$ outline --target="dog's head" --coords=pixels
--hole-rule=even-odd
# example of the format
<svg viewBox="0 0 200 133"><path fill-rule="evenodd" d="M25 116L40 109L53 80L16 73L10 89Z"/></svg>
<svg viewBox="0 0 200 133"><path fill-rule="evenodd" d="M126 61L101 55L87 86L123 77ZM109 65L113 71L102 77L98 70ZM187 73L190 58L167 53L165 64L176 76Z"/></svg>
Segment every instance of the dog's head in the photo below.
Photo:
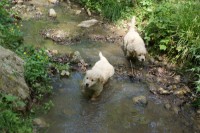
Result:
<svg viewBox="0 0 200 133"><path fill-rule="evenodd" d="M98 74L100 73L92 70L88 70L87 72L86 70L86 74L83 81L83 85L87 88L89 88L98 82L100 82L102 79L100 74Z"/></svg>
<svg viewBox="0 0 200 133"><path fill-rule="evenodd" d="M144 62L145 60L145 54L140 54L138 55L137 56L137 57L140 62Z"/></svg>

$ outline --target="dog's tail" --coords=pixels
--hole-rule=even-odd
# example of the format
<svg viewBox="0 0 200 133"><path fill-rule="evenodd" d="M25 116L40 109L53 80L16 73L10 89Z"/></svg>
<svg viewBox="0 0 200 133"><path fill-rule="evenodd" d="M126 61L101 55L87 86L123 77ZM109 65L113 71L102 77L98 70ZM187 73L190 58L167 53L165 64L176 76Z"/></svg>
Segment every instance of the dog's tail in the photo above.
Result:
<svg viewBox="0 0 200 133"><path fill-rule="evenodd" d="M100 60L107 60L102 54L100 51L99 54Z"/></svg>
<svg viewBox="0 0 200 133"><path fill-rule="evenodd" d="M129 24L130 29L131 28L135 28L136 26L136 16L133 16L130 23Z"/></svg>

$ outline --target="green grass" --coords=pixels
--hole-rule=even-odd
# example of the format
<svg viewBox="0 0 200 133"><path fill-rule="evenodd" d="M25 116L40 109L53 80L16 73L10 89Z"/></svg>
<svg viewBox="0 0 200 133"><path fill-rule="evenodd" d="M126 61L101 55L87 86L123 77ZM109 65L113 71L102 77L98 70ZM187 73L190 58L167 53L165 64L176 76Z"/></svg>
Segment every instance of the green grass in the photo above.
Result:
<svg viewBox="0 0 200 133"><path fill-rule="evenodd" d="M132 0L104 0L100 1L94 0L80 0L82 1L77 1L84 5L89 9L93 11L97 12L104 17L104 18L109 20L110 21L115 22L119 19L123 17L127 14L129 10L133 5Z"/></svg>
<svg viewBox="0 0 200 133"><path fill-rule="evenodd" d="M30 117L25 117L23 114L18 111L17 110L17 109L22 108L24 108L26 104L17 97L9 94L5 94L1 93L0 96L0 132L11 133L32 133L32 123L31 119L28 118Z"/></svg>
<svg viewBox="0 0 200 133"><path fill-rule="evenodd" d="M10 9L10 1L6 0L1 0L0 3L0 45L1 45L6 48L8 48L14 50L20 46L23 40L22 32L20 30L20 24L18 20L11 16L17 15Z"/></svg>

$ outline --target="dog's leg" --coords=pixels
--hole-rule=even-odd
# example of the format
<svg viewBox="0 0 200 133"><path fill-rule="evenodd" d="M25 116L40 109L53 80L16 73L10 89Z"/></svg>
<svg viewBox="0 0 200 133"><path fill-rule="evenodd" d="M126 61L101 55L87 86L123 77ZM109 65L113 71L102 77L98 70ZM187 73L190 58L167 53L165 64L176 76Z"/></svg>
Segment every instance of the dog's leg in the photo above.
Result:
<svg viewBox="0 0 200 133"><path fill-rule="evenodd" d="M85 88L81 88L81 92L84 93L85 93Z"/></svg>
<svg viewBox="0 0 200 133"><path fill-rule="evenodd" d="M98 89L98 90L95 91L91 99L93 101L97 100L96 99L101 93L103 89L103 85L100 85Z"/></svg>
<svg viewBox="0 0 200 133"><path fill-rule="evenodd" d="M131 56L131 54L127 49L126 51L126 55L125 55L127 58Z"/></svg>

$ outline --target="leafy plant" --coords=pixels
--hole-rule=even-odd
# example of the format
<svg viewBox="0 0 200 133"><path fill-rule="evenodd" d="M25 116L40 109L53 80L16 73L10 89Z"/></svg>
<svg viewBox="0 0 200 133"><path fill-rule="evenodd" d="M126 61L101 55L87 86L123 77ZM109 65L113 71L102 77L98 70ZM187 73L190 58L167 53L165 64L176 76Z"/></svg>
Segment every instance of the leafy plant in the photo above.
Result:
<svg viewBox="0 0 200 133"><path fill-rule="evenodd" d="M60 71L61 72L63 70L69 70L70 68L70 67L69 63L65 64L59 63L60 64L53 62L52 61L52 66L56 68L56 70Z"/></svg>
<svg viewBox="0 0 200 133"><path fill-rule="evenodd" d="M31 119L27 118L23 118L23 117L21 113L16 111L16 109L20 107L24 107L25 105L25 103L21 101L18 97L8 94L1 94L0 97L0 132L18 133L31 133L32 131L32 126Z"/></svg>
<svg viewBox="0 0 200 133"><path fill-rule="evenodd" d="M105 18L109 20L114 22L115 21L116 21L125 15L129 11L130 7L132 7L133 3L132 5L132 0L105 0L101 1L91 0L81 0L81 3L85 5L86 7L99 13Z"/></svg>
<svg viewBox="0 0 200 133"><path fill-rule="evenodd" d="M149 20L147 24L144 29L145 33L145 38L148 43L149 47L151 47L152 51L156 51L162 53L159 51L164 51L165 54L173 61L177 63L181 63L192 70L196 74L197 80L195 83L197 87L198 92L200 89L200 85L199 81L200 81L199 75L200 71L199 65L200 59L200 44L199 46L200 38L199 32L200 30L200 17L198 16L199 10L200 2L196 0L192 1L180 1L174 0L167 2L163 1L162 4L157 5L157 6L149 17Z"/></svg>
<svg viewBox="0 0 200 133"><path fill-rule="evenodd" d="M35 49L32 47L30 47L26 49L23 54L24 54L26 63L25 64L25 78L30 87L33 89L32 91L35 96L39 99L43 97L43 96L52 92L52 87L50 84L50 79L48 75L48 69L49 61L50 61L48 56L44 49Z"/></svg>
<svg viewBox="0 0 200 133"><path fill-rule="evenodd" d="M12 17L16 15L10 8L10 1L6 0L1 0L0 3L0 45L4 46L5 47L13 50L20 46L23 40L22 33L20 30L20 23L18 23L18 20L14 17Z"/></svg>
<svg viewBox="0 0 200 133"><path fill-rule="evenodd" d="M43 110L47 113L54 105L52 101L50 99L48 102L44 103L43 108Z"/></svg>
<svg viewBox="0 0 200 133"><path fill-rule="evenodd" d="M185 2L177 2L179 3L171 2L164 2L157 7L153 12L146 27L144 28L145 32L145 34L148 44L154 44L153 47L156 51L163 50L167 53L170 58L179 63L182 62L187 63L186 60L191 61L193 58L194 54L191 54L191 50L195 50L198 47L199 37L198 31L200 30L200 17L195 14L198 14L198 8L200 4L199 2L195 2L188 1L190 2L183 1Z"/></svg>

